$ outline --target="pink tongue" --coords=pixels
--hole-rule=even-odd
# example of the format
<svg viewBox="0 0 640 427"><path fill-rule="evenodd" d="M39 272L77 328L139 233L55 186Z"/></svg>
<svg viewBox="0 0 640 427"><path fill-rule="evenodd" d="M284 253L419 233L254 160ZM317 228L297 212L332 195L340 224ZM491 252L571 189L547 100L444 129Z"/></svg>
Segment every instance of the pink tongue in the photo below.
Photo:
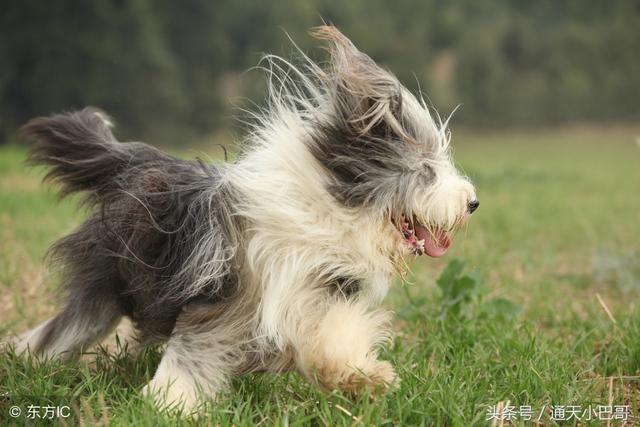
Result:
<svg viewBox="0 0 640 427"><path fill-rule="evenodd" d="M451 244L451 240L447 232L442 230L436 231L433 236L426 230L426 228L419 224L415 224L415 231L416 235L419 240L424 240L424 249L426 254L434 258L439 257L445 254Z"/></svg>

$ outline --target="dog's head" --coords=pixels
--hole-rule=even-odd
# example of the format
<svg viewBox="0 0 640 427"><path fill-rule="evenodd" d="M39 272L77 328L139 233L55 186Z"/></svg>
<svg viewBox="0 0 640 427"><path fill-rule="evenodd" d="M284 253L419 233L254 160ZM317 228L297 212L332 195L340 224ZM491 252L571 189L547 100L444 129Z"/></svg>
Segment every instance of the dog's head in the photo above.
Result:
<svg viewBox="0 0 640 427"><path fill-rule="evenodd" d="M385 219L384 223L396 233L401 253L425 254L435 257L443 255L450 246L452 233L479 205L474 188L469 179L460 174L452 162L446 123L435 122L426 105L407 90L394 75L378 66L372 59L360 51L334 27L324 26L312 31L317 38L331 41L331 60L328 67L314 70L322 81L324 105L320 105L311 143L313 154L331 174L331 191L340 202L348 207L368 209Z"/></svg>

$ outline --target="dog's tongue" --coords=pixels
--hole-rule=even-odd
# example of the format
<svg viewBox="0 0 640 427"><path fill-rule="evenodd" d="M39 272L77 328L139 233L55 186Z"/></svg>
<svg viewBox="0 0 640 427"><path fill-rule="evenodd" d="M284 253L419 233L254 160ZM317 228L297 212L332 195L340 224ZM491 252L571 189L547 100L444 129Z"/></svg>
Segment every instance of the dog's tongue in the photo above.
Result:
<svg viewBox="0 0 640 427"><path fill-rule="evenodd" d="M442 230L436 231L433 235L428 232L426 228L419 224L415 224L415 231L416 235L419 240L424 240L424 250L427 255L436 258L445 254L451 244L451 239L446 231Z"/></svg>

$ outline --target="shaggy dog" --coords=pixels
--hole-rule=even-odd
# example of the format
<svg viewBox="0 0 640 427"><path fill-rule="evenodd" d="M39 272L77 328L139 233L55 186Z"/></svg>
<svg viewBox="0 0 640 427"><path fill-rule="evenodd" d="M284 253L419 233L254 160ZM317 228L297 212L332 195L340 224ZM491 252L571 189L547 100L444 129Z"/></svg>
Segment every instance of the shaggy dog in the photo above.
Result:
<svg viewBox="0 0 640 427"><path fill-rule="evenodd" d="M404 272L403 256L421 255L442 256L450 246L452 233L479 206L472 184L458 172L451 161L447 125L433 119L426 106L332 26L315 28L313 36L329 42L330 62L320 66L303 55L303 64L297 67L280 58L268 55L269 95L267 107L259 113L238 161L215 166L176 158L143 143L120 143L112 136L110 118L94 108L32 120L24 128L25 135L36 140L29 162L50 167L47 178L60 184L62 195L81 192L94 212L79 228L53 245L50 256L61 272L67 302L60 313L18 338L15 351L68 359L107 336L124 316L132 320L138 343L166 342L166 349L155 375L145 389L162 406L196 407L202 398L212 397L226 388L232 375L256 371L278 371L293 368L325 388L353 392L383 388L397 381L391 364L377 358L377 347L390 337L388 313L378 308L395 276Z"/></svg>

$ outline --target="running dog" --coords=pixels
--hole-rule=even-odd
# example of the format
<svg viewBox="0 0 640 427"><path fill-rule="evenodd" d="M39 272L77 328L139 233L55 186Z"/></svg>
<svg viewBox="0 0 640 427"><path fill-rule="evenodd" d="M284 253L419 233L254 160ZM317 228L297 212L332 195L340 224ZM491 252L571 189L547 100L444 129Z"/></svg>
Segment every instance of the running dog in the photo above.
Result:
<svg viewBox="0 0 640 427"><path fill-rule="evenodd" d="M22 130L33 141L29 162L50 168L46 179L59 184L62 196L80 192L93 213L77 230L57 242L50 251L51 263L60 268L66 301L59 314L16 339L15 350L50 357L70 358L111 333L124 316L134 324L139 343L166 342L166 349L155 375L143 391L163 407L197 408L198 403L225 390L232 376L248 372L293 369L327 389L340 389L349 393L383 389L398 382L392 365L377 356L378 347L390 338L389 313L379 307L395 276L404 274L404 258L423 254L438 258L449 249L455 231L479 205L471 180L460 174L451 160L447 124L431 113L421 97L415 97L392 75L359 50L332 25L312 29L313 36L328 43L330 60L320 65L304 55L298 66L276 56L266 56L263 63L268 76L268 103L256 114L237 161L214 165L178 159L143 143L120 143L113 137L111 118L94 108L31 120Z"/></svg>

